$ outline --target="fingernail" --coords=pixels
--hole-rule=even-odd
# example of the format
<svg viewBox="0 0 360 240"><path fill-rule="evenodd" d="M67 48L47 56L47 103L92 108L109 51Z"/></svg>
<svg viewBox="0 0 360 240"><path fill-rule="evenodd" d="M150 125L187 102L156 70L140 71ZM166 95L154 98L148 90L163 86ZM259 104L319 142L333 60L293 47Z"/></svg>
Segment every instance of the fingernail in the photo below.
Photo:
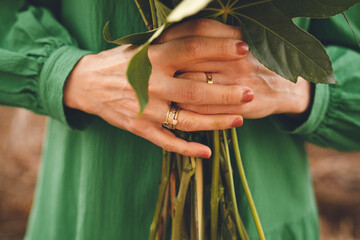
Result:
<svg viewBox="0 0 360 240"><path fill-rule="evenodd" d="M201 154L201 158L209 159L211 156L211 151L209 152L210 151L206 151Z"/></svg>
<svg viewBox="0 0 360 240"><path fill-rule="evenodd" d="M237 54L240 55L245 55L247 54L249 50L249 46L244 42L239 42L236 44L237 50Z"/></svg>
<svg viewBox="0 0 360 240"><path fill-rule="evenodd" d="M238 118L236 119L232 122L231 128L232 127L238 127L242 126L243 122L243 119L242 118Z"/></svg>
<svg viewBox="0 0 360 240"><path fill-rule="evenodd" d="M242 102L251 102L254 98L254 92L251 90L246 90L243 94L242 98Z"/></svg>

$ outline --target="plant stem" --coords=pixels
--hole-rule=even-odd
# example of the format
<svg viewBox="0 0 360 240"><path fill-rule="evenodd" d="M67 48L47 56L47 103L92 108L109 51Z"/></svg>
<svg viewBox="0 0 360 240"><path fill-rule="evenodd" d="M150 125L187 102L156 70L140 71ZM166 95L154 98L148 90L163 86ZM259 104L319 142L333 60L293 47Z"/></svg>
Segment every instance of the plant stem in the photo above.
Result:
<svg viewBox="0 0 360 240"><path fill-rule="evenodd" d="M240 151L238 144L237 134L236 132L236 128L232 128L231 130L232 136L232 140L235 156L239 171L239 173L245 193L247 197L251 212L253 216L256 227L259 237L260 240L265 240L265 237L257 211L250 191L246 178L244 169L241 158Z"/></svg>
<svg viewBox="0 0 360 240"><path fill-rule="evenodd" d="M152 28L152 26L147 19L143 10L141 7L141 6L138 1L139 0L135 0L135 2L141 15L144 22L148 30L151 30Z"/></svg>
<svg viewBox="0 0 360 240"><path fill-rule="evenodd" d="M182 168L183 164L182 157L181 155L177 153L176 156L176 166L178 174L179 179L181 179Z"/></svg>
<svg viewBox="0 0 360 240"><path fill-rule="evenodd" d="M163 202L164 202L160 217L160 218L157 231L157 238L160 240L165 240L166 228L167 219L169 207L168 205L169 201L169 192L170 184L167 184L165 195Z"/></svg>
<svg viewBox="0 0 360 240"><path fill-rule="evenodd" d="M233 208L232 214L239 232L240 236L242 240L248 240L249 238L240 216L238 209L237 203L233 178L233 172L230 159L229 149L226 132L225 130L222 130L223 136L224 144L221 144L222 149L224 153L223 155L224 157L224 170L223 170L225 177L225 181L227 189L229 192L230 197L232 205L232 210Z"/></svg>
<svg viewBox="0 0 360 240"><path fill-rule="evenodd" d="M159 192L157 204L155 210L154 216L150 228L149 240L153 240L155 239L160 215L163 204L167 186L169 178L170 166L170 160L171 160L169 152L166 152L163 157L162 170L162 177L159 189Z"/></svg>
<svg viewBox="0 0 360 240"><path fill-rule="evenodd" d="M225 192L223 194L220 194L220 198L219 202L220 206L220 215L222 215L222 219L223 219L220 230L220 234L224 239L224 229L227 228L231 237L232 240L236 240L236 230L235 225L232 219L231 214L231 208L230 210L225 200ZM220 163L222 160L222 158L220 158ZM224 192L225 190L225 188L224 187Z"/></svg>
<svg viewBox="0 0 360 240"><path fill-rule="evenodd" d="M196 170L195 174L196 192L196 216L195 218L197 222L196 227L197 225L197 231L198 235L196 239L201 240L203 239L203 160L200 158L196 158Z"/></svg>
<svg viewBox="0 0 360 240"><path fill-rule="evenodd" d="M184 157L184 162L183 166L184 166L181 179L180 184L178 195L175 201L175 219L173 224L172 239L173 240L179 240L181 237L181 228L183 221L183 213L186 197L186 195L189 184L191 178L194 174L195 172L195 168L194 164L190 163L189 158L190 157Z"/></svg>
<svg viewBox="0 0 360 240"><path fill-rule="evenodd" d="M213 132L213 145L214 151L213 155L212 174L211 196L210 204L211 206L211 215L210 236L211 240L216 240L218 237L218 213L219 207L218 209L219 199L219 174L220 154L219 147L220 149L219 130L218 132L217 130Z"/></svg>
<svg viewBox="0 0 360 240"><path fill-rule="evenodd" d="M176 190L176 172L174 168L170 173L170 195L171 209L171 213L172 219L174 222L175 214L175 208Z"/></svg>
<svg viewBox="0 0 360 240"><path fill-rule="evenodd" d="M156 12L154 0L149 0L151 11L152 21L153 25L153 29L156 29L158 27L157 24Z"/></svg>

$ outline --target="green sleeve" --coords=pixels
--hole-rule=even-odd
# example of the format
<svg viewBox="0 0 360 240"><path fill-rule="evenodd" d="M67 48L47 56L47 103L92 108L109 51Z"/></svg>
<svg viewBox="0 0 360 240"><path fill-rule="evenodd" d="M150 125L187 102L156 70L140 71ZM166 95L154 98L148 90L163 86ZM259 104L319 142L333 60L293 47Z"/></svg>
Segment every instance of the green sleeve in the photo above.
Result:
<svg viewBox="0 0 360 240"><path fill-rule="evenodd" d="M69 125L70 118L65 116L65 108L63 104L63 88L67 77L75 65L84 55L89 54L89 51L81 50L77 47L76 43L68 33L66 29L58 23L50 12L44 8L31 6L23 1L12 0L14 1L5 1L0 9L0 104L26 108L36 113L47 115L65 124ZM76 124L69 126L73 128Z"/></svg>
<svg viewBox="0 0 360 240"><path fill-rule="evenodd" d="M336 85L328 85L316 84L313 102L310 114L306 121L299 126L295 126L290 120L280 116L275 117L275 125L283 131L300 136L307 141L325 147L336 149L342 151L360 151L360 50L350 29L342 15L339 15L329 19L319 20L312 21L309 31L325 44L327 52L331 59L337 83ZM357 36L360 36L360 4L351 9L346 13Z"/></svg>

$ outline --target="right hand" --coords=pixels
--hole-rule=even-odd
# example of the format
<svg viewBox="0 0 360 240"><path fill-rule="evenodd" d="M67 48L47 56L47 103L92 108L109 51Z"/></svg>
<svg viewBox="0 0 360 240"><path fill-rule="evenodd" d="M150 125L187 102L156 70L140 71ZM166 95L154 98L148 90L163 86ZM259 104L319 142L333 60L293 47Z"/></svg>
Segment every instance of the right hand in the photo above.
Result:
<svg viewBox="0 0 360 240"><path fill-rule="evenodd" d="M126 75L126 70L130 59L137 52L134 46L127 45L121 46L95 54L91 54L84 57L77 63L67 80L64 90L64 104L68 107L76 109L99 116L112 125L131 132L150 141L168 151L175 152L188 156L207 158L211 156L210 148L199 143L191 142L178 138L168 130L161 126L170 107L171 102L195 104L200 105L233 105L241 103L243 94L249 88L238 86L231 86L215 85L183 79L173 77L178 70L199 62L214 60L234 60L244 57L237 48L240 40L224 36L222 39L216 38L192 37L177 39L164 43L152 45L149 49L149 56L152 66L152 72L149 82L149 102L141 117L137 118L139 110L139 105L134 91L128 82ZM242 126L242 117L238 115L207 115L185 110L180 110L178 118L177 129L184 131L218 130ZM234 36L233 31L230 36Z"/></svg>

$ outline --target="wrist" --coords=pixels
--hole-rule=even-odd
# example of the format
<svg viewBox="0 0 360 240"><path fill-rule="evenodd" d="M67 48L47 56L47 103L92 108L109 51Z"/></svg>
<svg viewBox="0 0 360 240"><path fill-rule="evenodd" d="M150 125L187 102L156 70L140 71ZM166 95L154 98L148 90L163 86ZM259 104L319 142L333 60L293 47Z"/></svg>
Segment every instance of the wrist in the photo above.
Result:
<svg viewBox="0 0 360 240"><path fill-rule="evenodd" d="M283 101L283 102L285 106L283 111L281 112L284 114L297 116L295 115L301 115L306 112L311 107L312 89L311 84L307 81L300 77L299 77L298 81L294 86L293 84L290 90L286 92L287 98L286 96L286 101Z"/></svg>
<svg viewBox="0 0 360 240"><path fill-rule="evenodd" d="M298 122L302 122L306 120L309 117L313 103L314 93L315 86L307 81L301 78L302 79L298 79L303 82L299 84L301 84L302 85L301 89L301 93L297 95L298 97L292 109L292 111L286 114L285 115L290 118L297 121Z"/></svg>
<svg viewBox="0 0 360 240"><path fill-rule="evenodd" d="M93 55L92 53L81 58L74 67L67 78L64 86L63 95L63 101L65 106L69 108L77 109L78 110L85 111L86 107L84 105L84 96L82 96L82 88L87 85L85 82L87 78L86 73L86 67L88 64L89 60Z"/></svg>

